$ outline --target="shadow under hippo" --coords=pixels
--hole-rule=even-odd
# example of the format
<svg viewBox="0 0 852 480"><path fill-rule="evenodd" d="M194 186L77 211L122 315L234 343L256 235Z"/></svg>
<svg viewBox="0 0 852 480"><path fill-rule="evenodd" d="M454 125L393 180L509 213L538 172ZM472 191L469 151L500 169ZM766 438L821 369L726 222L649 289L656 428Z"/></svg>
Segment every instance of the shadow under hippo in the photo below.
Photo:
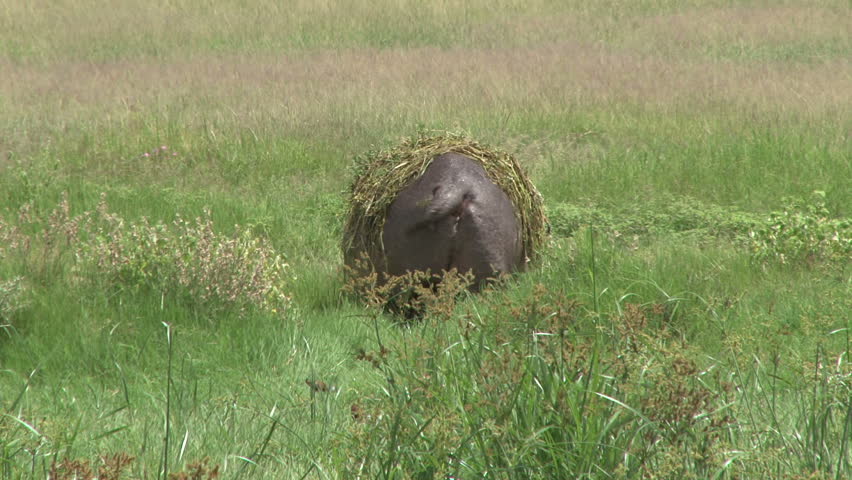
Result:
<svg viewBox="0 0 852 480"><path fill-rule="evenodd" d="M475 279L471 289L476 291L486 279L524 269L526 264L521 232L514 205L506 193L491 180L485 170L477 161L459 153L446 153L435 157L422 175L401 191L390 205L382 236L386 259L386 270L391 275L402 275L409 271L429 271L438 274L443 270L457 269L461 275L471 271Z"/></svg>

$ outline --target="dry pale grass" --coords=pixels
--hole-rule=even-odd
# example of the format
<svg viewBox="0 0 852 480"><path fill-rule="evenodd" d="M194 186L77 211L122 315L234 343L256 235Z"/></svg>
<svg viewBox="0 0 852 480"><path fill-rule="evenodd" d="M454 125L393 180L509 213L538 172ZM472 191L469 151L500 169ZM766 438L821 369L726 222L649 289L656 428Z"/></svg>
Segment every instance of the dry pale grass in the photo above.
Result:
<svg viewBox="0 0 852 480"><path fill-rule="evenodd" d="M42 66L20 65L8 62L0 64L5 76L0 88L11 114L51 111L60 119L79 113L102 116L121 114L160 105L184 104L188 109L223 111L226 116L271 118L283 126L317 122L330 117L404 115L419 111L421 117L454 111L462 115L485 110L504 111L508 109L561 111L572 106L627 102L665 109L695 109L717 104L817 113L847 106L852 102L852 65L848 59L837 59L816 65L718 63L711 61L670 59L646 54L614 52L599 46L564 43L544 46L491 49L443 49L428 47L414 49L322 51L307 55L204 56L181 62L127 61L109 63L65 62Z"/></svg>
<svg viewBox="0 0 852 480"><path fill-rule="evenodd" d="M616 0L593 2L574 0L551 2L544 0L441 1L379 0L371 2L305 1L279 2L260 0L247 5L241 2L210 2L191 0L141 2L137 0L115 2L105 9L101 3L83 0L31 1L0 0L0 55L25 63L50 64L67 60L109 61L145 58L183 60L199 54L294 52L319 49L378 47L443 47L504 48L545 45L554 43L607 44L633 51L660 53L680 58L716 53L713 49L722 48L724 55L736 55L736 47L801 46L806 50L798 55L848 57L852 16L848 2L841 0L809 1L805 0L738 2L719 0L696 0L691 2Z"/></svg>
<svg viewBox="0 0 852 480"><path fill-rule="evenodd" d="M611 2L592 7L586 2L568 2L558 7L546 2L505 1L492 8L486 2L417 2L402 0L343 8L336 2L257 3L250 11L235 4L209 5L194 1L160 3L122 2L110 9L86 8L86 2L0 2L0 45L27 44L32 56L0 58L0 150L20 150L43 140L44 131L64 131L78 125L117 125L122 128L135 119L168 118L186 129L201 124L321 136L331 141L356 135L355 124L371 131L387 131L389 126L459 122L468 128L475 119L518 114L543 117L575 111L617 111L637 106L653 113L732 116L736 125L784 113L816 122L849 123L852 109L852 63L849 55L824 56L819 62L777 61L722 61L706 52L710 46L724 45L836 41L835 47L849 44L850 18L841 2L828 7L801 2L746 7L727 4L676 8L668 2ZM370 44L386 20L385 29L400 28L394 35L423 40L382 48ZM113 44L116 58L96 60L86 52ZM450 36L448 44L434 45L433 30ZM390 25L420 23L420 30Z"/></svg>
<svg viewBox="0 0 852 480"><path fill-rule="evenodd" d="M737 49L768 47L801 46L805 50L800 54L806 58L810 55L818 57L827 52L820 52L820 46L835 46L834 57L848 57L852 49L852 11L832 8L827 1L825 4L793 4L735 5L711 8L700 8L670 13L654 15L638 20L620 36L619 42L631 48L636 47L646 51L665 52L670 55L682 57L703 53L711 53L714 48L727 47L732 50L727 54L733 57Z"/></svg>
<svg viewBox="0 0 852 480"><path fill-rule="evenodd" d="M8 54L33 62L51 62L62 58L93 59L132 58L139 55L160 58L181 58L192 52L275 51L318 47L323 48L381 45L399 42L417 45L470 39L470 28L504 17L549 10L546 0L500 0L482 1L444 0L425 2L416 0L342 1L318 0L231 2L211 2L204 0L150 1L128 0L113 2L106 9L103 3L89 0L28 1L0 0L0 45L6 44Z"/></svg>

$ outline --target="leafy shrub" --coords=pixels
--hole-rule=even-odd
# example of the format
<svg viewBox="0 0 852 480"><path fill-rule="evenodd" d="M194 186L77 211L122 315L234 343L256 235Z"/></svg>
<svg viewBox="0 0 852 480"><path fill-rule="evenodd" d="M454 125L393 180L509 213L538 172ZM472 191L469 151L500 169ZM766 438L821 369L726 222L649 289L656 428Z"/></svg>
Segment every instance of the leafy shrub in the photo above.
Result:
<svg viewBox="0 0 852 480"><path fill-rule="evenodd" d="M772 213L767 217L702 203L688 198L668 198L656 203L639 205L613 212L603 207L585 206L562 203L550 207L548 214L554 234L562 236L573 236L582 228L591 226L615 239L628 235L635 236L649 234L690 234L705 238L725 238L750 249L755 259L763 262L772 260L784 263L804 261L848 261L852 256L852 218L831 218L825 202L825 193L817 191L807 200L784 199L785 206L782 211Z"/></svg>
<svg viewBox="0 0 852 480"><path fill-rule="evenodd" d="M591 226L601 230L608 230L612 229L616 222L610 213L598 208L571 204L567 203L560 203L546 209L553 235L568 237L572 236L583 227L587 226Z"/></svg>
<svg viewBox="0 0 852 480"><path fill-rule="evenodd" d="M283 311L289 305L290 299L286 294L289 277L287 273L288 266L266 239L254 236L250 229L238 226L230 236L215 233L209 210L191 222L179 216L170 224L151 224L146 218L130 223L108 211L103 200L98 209L91 237L78 248L78 256L85 265L94 265L112 284L154 288L169 294L184 295L207 304L211 302L241 308L251 306L272 312Z"/></svg>
<svg viewBox="0 0 852 480"><path fill-rule="evenodd" d="M825 203L825 192L815 191L808 200L786 199L784 211L772 213L764 224L750 232L751 245L755 258L762 260L777 260L783 263L802 260L829 260L836 259L847 262L852 256L852 220L847 218L831 218Z"/></svg>
<svg viewBox="0 0 852 480"><path fill-rule="evenodd" d="M23 294L24 290L22 283L22 277L15 277L8 280L0 281L0 328L7 328L13 324L12 319L14 314L25 307L25 302Z"/></svg>
<svg viewBox="0 0 852 480"><path fill-rule="evenodd" d="M215 308L235 308L240 311L250 307L272 312L284 311L290 304L288 289L291 278L288 265L267 239L254 235L250 228L237 225L233 234L225 235L216 232L208 210L192 222L179 216L170 224L152 224L145 218L135 222L128 221L109 211L103 193L97 209L73 216L65 194L57 207L44 218L32 212L31 204L21 207L16 224L0 219L0 255L6 250L14 250L17 258L26 263L26 268L41 278L52 278L71 261L74 281L96 281L120 288L150 288Z"/></svg>
<svg viewBox="0 0 852 480"><path fill-rule="evenodd" d="M555 205L548 209L548 215L554 234L562 236L572 236L583 227L593 227L599 231L611 233L615 235L632 235L695 232L709 237L744 238L749 230L761 221L758 216L737 210L703 203L687 197L676 197L668 196L650 203L640 203L614 211L598 206L585 206L562 203Z"/></svg>

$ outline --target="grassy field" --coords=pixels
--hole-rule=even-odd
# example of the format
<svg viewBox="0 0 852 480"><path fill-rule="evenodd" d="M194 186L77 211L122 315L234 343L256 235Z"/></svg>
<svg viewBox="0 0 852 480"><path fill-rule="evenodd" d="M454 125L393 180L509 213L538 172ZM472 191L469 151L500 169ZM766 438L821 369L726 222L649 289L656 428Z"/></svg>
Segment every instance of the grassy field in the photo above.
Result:
<svg viewBox="0 0 852 480"><path fill-rule="evenodd" d="M123 1L108 7L94 1L0 2L0 478L108 479L335 478L843 479L852 477L852 104L852 10L847 0L438 1L292 2ZM518 158L544 197L553 236L533 269L479 296L440 294L422 321L406 325L343 294L340 239L352 158L421 131L461 130Z"/></svg>

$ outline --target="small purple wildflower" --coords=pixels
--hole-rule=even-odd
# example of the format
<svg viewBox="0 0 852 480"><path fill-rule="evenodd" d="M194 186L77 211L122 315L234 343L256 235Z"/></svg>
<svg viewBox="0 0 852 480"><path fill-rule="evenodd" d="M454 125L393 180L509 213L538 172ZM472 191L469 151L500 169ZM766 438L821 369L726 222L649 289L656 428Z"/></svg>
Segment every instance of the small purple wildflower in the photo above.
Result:
<svg viewBox="0 0 852 480"><path fill-rule="evenodd" d="M150 154L147 152L146 152L142 155L145 157L150 157Z"/></svg>
<svg viewBox="0 0 852 480"><path fill-rule="evenodd" d="M163 145L159 148L164 151L168 149L169 148L165 145Z"/></svg>

